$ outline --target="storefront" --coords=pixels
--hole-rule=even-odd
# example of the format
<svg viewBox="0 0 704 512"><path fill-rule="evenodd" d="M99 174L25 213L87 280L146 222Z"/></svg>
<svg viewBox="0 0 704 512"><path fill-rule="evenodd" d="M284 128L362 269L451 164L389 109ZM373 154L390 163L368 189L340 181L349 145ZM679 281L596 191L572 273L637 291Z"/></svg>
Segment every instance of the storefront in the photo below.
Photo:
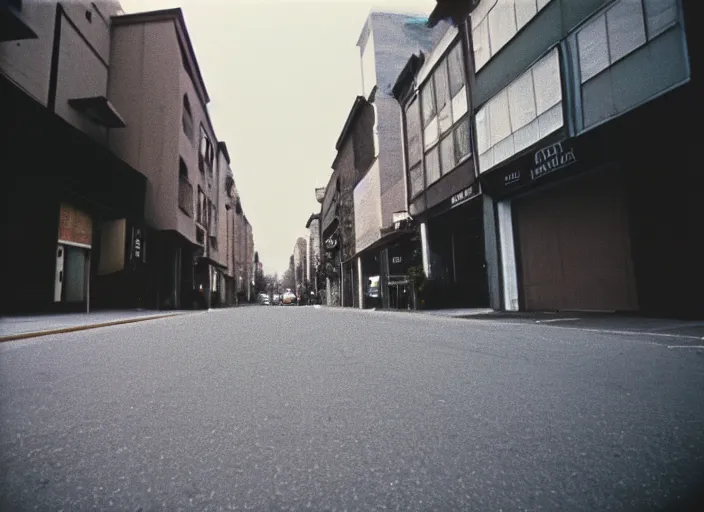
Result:
<svg viewBox="0 0 704 512"><path fill-rule="evenodd" d="M118 219L139 220L143 218L146 178L114 155L106 148L37 102L0 75L0 108L5 114L2 119L5 136L5 149L0 156L0 172L3 182L0 192L3 213L0 225L0 245L6 250L0 277L2 284L2 311L21 312L87 310L94 300L96 280L101 263L101 233L104 225ZM35 150L26 152L28 142ZM124 258L124 246L119 254ZM110 260L114 254L104 256Z"/></svg>
<svg viewBox="0 0 704 512"><path fill-rule="evenodd" d="M682 88L577 137L560 139L557 135L542 141L539 147L481 175L483 190L493 198L502 278L502 307L507 310L560 310L637 312L650 315L700 318L704 313L704 302L698 290L702 282L702 272L696 262L703 254L693 226L703 218L701 202L696 196L697 187L681 187L685 183L700 183L692 158L695 142L691 133L675 124L677 113L685 109L693 90ZM661 126L672 126L666 134L650 130L649 119Z"/></svg>

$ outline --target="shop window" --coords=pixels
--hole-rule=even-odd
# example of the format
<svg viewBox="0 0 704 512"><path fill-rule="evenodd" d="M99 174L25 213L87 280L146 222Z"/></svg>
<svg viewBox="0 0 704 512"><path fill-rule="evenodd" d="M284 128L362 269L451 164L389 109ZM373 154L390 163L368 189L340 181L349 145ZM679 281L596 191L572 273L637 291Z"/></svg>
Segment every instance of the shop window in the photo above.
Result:
<svg viewBox="0 0 704 512"><path fill-rule="evenodd" d="M535 143L563 126L562 95L561 75L558 49L555 48L505 88L492 98L477 112L476 119L480 173L485 171Z"/></svg>
<svg viewBox="0 0 704 512"><path fill-rule="evenodd" d="M478 71L497 53L552 0L482 0L472 14L471 19L475 66Z"/></svg>

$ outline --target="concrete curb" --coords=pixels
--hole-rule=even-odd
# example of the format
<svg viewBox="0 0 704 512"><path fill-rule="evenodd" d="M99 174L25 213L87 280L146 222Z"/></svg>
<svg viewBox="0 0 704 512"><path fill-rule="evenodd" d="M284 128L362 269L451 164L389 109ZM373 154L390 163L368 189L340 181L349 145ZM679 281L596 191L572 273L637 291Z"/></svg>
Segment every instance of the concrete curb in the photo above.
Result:
<svg viewBox="0 0 704 512"><path fill-rule="evenodd" d="M28 332L5 336L0 336L0 343L4 342L44 336L93 329L115 325L134 323L157 319L183 315L188 313L173 313L169 314L157 315L139 317L135 317L99 323L74 326L52 329L41 331Z"/></svg>

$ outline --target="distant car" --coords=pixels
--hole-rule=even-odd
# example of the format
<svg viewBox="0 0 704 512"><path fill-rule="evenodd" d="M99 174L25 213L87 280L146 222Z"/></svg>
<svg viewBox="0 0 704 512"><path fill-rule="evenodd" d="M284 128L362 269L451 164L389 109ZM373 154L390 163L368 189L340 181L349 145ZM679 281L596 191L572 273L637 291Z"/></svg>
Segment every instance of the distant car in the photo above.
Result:
<svg viewBox="0 0 704 512"><path fill-rule="evenodd" d="M263 293L258 295L258 302L263 305L270 305L270 300L268 295Z"/></svg>
<svg viewBox="0 0 704 512"><path fill-rule="evenodd" d="M279 294L274 294L272 298L272 304L275 305L279 305L281 302L281 295Z"/></svg>
<svg viewBox="0 0 704 512"><path fill-rule="evenodd" d="M288 291L283 294L282 299L282 304L285 305L295 305L297 302L297 298L295 294L289 291Z"/></svg>

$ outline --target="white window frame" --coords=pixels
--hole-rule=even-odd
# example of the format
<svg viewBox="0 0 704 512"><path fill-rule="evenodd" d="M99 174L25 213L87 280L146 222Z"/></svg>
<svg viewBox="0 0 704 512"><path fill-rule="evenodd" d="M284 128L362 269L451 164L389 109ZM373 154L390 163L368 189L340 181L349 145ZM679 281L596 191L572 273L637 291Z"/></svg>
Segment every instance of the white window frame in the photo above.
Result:
<svg viewBox="0 0 704 512"><path fill-rule="evenodd" d="M579 83L584 84L609 69L615 64L667 31L680 23L679 1L675 0L670 0L673 13L672 18L652 31L649 27L649 5L653 6L653 0L617 0L586 21L575 33L575 40L577 52L577 59ZM629 3L639 3L639 15L633 18L640 22L644 37L641 41L624 53L614 58L611 49L612 35L609 31L609 14ZM604 40L595 41L598 45L605 45L606 59L607 63L602 66L597 66L597 69L585 77L582 71L585 63L582 57L587 42L595 43L586 39L583 47L580 36L604 23Z"/></svg>
<svg viewBox="0 0 704 512"><path fill-rule="evenodd" d="M476 113L476 124L480 173L486 172L502 162L523 151L557 130L565 127L563 84L564 80L562 71L560 47L556 45L549 50L513 81L490 99ZM525 79L530 74L533 85L533 104L535 113L530 122L523 122L519 127L512 118L511 113L510 91L514 85ZM539 108L537 86L541 81L535 78L536 71L551 64L557 66L558 77L557 86L559 94L551 93L556 100L552 103L548 103ZM504 98L509 132L506 136L492 140L492 134L496 132L491 119L492 108L496 116L503 107ZM521 142L516 146L517 139ZM555 121L559 116L559 122ZM497 159L497 153L501 156Z"/></svg>
<svg viewBox="0 0 704 512"><path fill-rule="evenodd" d="M471 13L471 29L474 45L473 54L476 72L478 72L504 47L548 5L553 0L482 0L475 10ZM497 40L498 34L492 38L491 22L496 23L493 32L506 27L506 22L512 23L503 40ZM530 3L535 8L526 15L525 7ZM503 14L503 19L498 19Z"/></svg>

